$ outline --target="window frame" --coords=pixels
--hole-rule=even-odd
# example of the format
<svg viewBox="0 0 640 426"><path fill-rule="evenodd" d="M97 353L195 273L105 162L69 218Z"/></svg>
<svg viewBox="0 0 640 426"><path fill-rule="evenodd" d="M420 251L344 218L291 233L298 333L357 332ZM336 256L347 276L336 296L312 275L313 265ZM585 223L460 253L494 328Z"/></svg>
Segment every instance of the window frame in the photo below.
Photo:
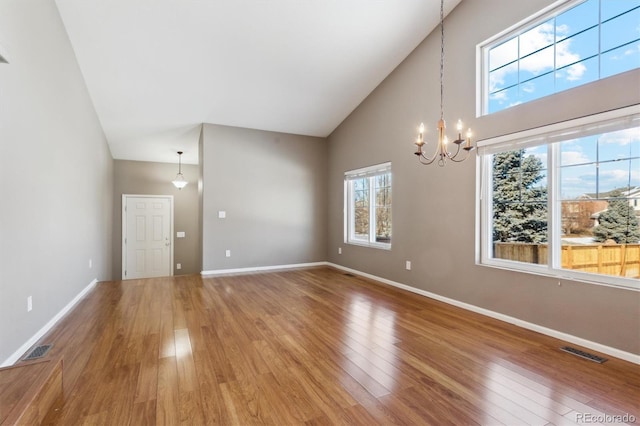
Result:
<svg viewBox="0 0 640 426"><path fill-rule="evenodd" d="M388 243L375 241L376 237L376 202L375 179L376 177L387 174L391 177L390 191L393 195L393 184L391 162L386 162L380 164L344 172L344 243L354 245L374 248L386 250L391 250L393 238L391 233L391 242ZM365 178L369 179L369 236L368 241L355 238L354 213L355 209L353 191L353 182L358 179L363 179Z"/></svg>
<svg viewBox="0 0 640 426"><path fill-rule="evenodd" d="M561 268L561 231L562 219L559 199L560 187L559 173L560 163L560 142L586 136L640 126L640 104L510 134L478 141L478 155L476 161L476 195L476 264L491 267L552 277L561 280L575 280L590 283L636 290L640 290L640 280L638 279L570 270ZM492 198L492 155L496 153L543 145L549 146L546 166L548 195L547 201L548 221L548 255L547 262L543 264L535 264L493 257Z"/></svg>
<svg viewBox="0 0 640 426"><path fill-rule="evenodd" d="M558 0L553 3L499 33L480 43L476 47L476 116L480 117L497 113L511 108L507 107L493 112L489 112L490 92L489 54L492 48L496 47L535 28L539 25L579 5L588 0ZM601 75L600 59L602 55L612 51L602 52L598 48L598 52L594 57L598 57L598 77L594 80L579 85L556 91L555 87L551 93L519 103L524 104L546 97L550 96L607 78L620 74L618 73L603 77ZM548 72L554 74L563 69L572 66L572 64L566 65L558 69L554 61L553 69ZM550 46L555 46L563 40L555 40ZM523 58L516 57L516 64ZM598 27L603 24L599 17ZM519 83L511 87L520 87ZM502 90L509 90L509 86Z"/></svg>

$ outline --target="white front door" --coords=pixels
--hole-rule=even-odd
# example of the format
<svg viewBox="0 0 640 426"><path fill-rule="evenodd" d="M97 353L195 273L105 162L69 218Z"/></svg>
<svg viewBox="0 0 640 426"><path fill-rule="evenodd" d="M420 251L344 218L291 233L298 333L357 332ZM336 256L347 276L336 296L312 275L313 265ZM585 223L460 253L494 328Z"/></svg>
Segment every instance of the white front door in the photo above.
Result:
<svg viewBox="0 0 640 426"><path fill-rule="evenodd" d="M173 196L157 196L123 195L123 260L122 279L131 279L155 277L172 275L173 242L172 237Z"/></svg>

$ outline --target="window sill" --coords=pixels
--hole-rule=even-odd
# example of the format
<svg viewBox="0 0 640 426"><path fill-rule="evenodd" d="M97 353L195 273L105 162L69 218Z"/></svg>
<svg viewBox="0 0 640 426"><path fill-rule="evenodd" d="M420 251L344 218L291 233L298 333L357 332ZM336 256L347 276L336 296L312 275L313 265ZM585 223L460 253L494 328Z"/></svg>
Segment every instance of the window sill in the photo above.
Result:
<svg viewBox="0 0 640 426"><path fill-rule="evenodd" d="M476 262L476 265L486 267L541 276L554 279L561 280L578 282L588 284L604 286L633 291L640 291L640 279L618 277L579 272L567 270L562 270L550 268L544 265L538 265L516 262L504 261L497 259L491 259L486 261Z"/></svg>
<svg viewBox="0 0 640 426"><path fill-rule="evenodd" d="M391 244L381 243L373 243L369 242L359 241L347 240L349 241L345 241L345 244L353 245L363 247L373 248L378 249L391 251Z"/></svg>

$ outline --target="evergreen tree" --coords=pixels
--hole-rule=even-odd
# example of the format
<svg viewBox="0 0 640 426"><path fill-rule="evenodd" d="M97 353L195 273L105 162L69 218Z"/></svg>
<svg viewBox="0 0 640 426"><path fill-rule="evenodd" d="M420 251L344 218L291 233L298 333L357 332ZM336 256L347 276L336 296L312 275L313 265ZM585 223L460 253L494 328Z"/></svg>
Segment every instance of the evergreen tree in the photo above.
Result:
<svg viewBox="0 0 640 426"><path fill-rule="evenodd" d="M613 240L618 244L634 244L640 242L640 229L637 217L633 208L619 190L615 191L611 194L611 198L608 202L609 204L608 209L600 214L598 219L599 225L594 228L593 232L595 241L602 242L609 240Z"/></svg>
<svg viewBox="0 0 640 426"><path fill-rule="evenodd" d="M493 155L493 241L508 242L543 243L547 242L547 188L535 185L544 178L542 160L532 155L525 156L525 150L516 150Z"/></svg>

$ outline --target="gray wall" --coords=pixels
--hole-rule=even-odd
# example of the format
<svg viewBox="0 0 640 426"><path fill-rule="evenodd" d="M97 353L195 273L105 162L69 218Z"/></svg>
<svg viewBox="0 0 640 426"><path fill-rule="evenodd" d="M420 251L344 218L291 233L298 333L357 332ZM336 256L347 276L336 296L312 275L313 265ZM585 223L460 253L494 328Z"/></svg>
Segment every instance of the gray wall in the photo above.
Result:
<svg viewBox="0 0 640 426"><path fill-rule="evenodd" d="M9 0L0 2L0 43L5 50L10 64L0 64L0 214L0 364L6 360L33 336L94 279L107 280L111 278L111 233L113 161L54 1ZM27 312L27 296L33 296L33 311Z"/></svg>
<svg viewBox="0 0 640 426"><path fill-rule="evenodd" d="M199 273L201 269L201 259L200 255L201 235L198 200L199 166L195 165L182 165L182 172L189 183L182 190L178 190L171 182L178 172L177 155L176 164L134 161L116 160L114 170L114 202L113 217L114 221L113 244L113 279L120 279L122 272L122 248L121 244L122 230L122 194L151 195L172 195L174 199L174 275ZM186 238L175 238L175 232L185 231ZM175 269L176 263L181 263L182 270Z"/></svg>
<svg viewBox="0 0 640 426"><path fill-rule="evenodd" d="M304 263L326 260L327 237L326 206L327 191L326 184L327 149L325 139L206 124L203 130L201 163L203 167L203 270L213 270ZM226 210L226 219L218 219L218 213ZM226 249L231 250L231 257L225 257Z"/></svg>
<svg viewBox="0 0 640 426"><path fill-rule="evenodd" d="M428 127L427 139L432 141L439 113L439 32L435 31L329 136L329 261L388 279L636 354L640 353L640 292L564 280L561 287L556 279L475 265L475 160L443 167L419 165L413 153L417 125L423 120ZM552 0L531 0L524 2L505 0L464 0L446 20L445 116L452 131L459 116L474 129L477 138L486 138L633 104L640 103L640 73L635 71L507 110L488 117L475 118L476 45L549 4ZM343 173L348 170L379 163L392 160L394 201L393 208L393 248L388 251L343 244ZM413 271L405 271L405 260L412 260ZM338 246L343 248L343 255L337 255Z"/></svg>

